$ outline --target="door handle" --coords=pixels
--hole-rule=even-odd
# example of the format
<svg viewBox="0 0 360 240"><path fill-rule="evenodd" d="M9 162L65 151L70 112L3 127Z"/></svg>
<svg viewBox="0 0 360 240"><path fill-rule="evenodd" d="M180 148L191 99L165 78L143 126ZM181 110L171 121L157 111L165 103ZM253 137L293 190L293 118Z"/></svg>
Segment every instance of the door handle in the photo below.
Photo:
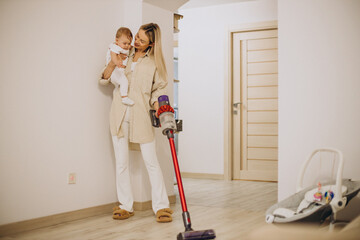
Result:
<svg viewBox="0 0 360 240"><path fill-rule="evenodd" d="M237 108L239 104L240 105L243 103L241 102L236 102L238 103L234 103L233 106L233 107Z"/></svg>
<svg viewBox="0 0 360 240"><path fill-rule="evenodd" d="M236 108L240 105L243 103L241 102L235 102L237 103L233 103L233 107ZM236 115L238 114L238 110L236 109L234 111L233 109L233 114Z"/></svg>

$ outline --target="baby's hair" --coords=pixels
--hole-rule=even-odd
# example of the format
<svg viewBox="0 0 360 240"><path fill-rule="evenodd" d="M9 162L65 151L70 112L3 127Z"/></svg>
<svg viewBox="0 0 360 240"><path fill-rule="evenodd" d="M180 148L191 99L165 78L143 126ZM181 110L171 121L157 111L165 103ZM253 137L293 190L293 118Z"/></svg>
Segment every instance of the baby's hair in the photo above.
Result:
<svg viewBox="0 0 360 240"><path fill-rule="evenodd" d="M132 33L130 29L125 27L122 27L118 29L116 34L116 38L118 38L122 36L123 35L127 37L130 41L134 38L133 37Z"/></svg>

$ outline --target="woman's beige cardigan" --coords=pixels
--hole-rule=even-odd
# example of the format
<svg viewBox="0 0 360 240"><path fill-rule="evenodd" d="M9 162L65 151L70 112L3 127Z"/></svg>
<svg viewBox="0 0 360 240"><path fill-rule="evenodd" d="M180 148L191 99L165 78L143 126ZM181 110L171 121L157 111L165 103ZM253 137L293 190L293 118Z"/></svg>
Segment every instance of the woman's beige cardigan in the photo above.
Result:
<svg viewBox="0 0 360 240"><path fill-rule="evenodd" d="M127 65L125 69L125 73L129 82L128 96L136 103L131 108L129 132L129 141L135 143L147 143L154 140L154 130L151 123L149 112L155 101L158 101L158 97L166 94L167 79L161 79L156 68L153 56L150 56L148 51L144 57L138 59L134 72L131 71L131 66L135 52L134 47L130 53ZM110 131L113 136L123 137L124 135L122 131L122 124L127 106L122 103L121 98L120 91L116 90L113 94L113 99L110 112ZM107 85L110 83L110 79L103 79L101 78L99 82L103 85Z"/></svg>

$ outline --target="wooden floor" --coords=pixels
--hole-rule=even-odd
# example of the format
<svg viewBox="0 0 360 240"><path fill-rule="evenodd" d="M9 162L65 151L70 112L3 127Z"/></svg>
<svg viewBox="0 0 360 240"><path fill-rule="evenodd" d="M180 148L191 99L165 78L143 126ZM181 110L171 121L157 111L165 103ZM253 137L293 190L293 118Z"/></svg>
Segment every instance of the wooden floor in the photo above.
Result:
<svg viewBox="0 0 360 240"><path fill-rule="evenodd" d="M214 229L217 236L216 240L245 240L250 232L266 225L265 220L265 213L266 209L277 202L277 183L241 181L232 181L193 179L183 179L188 208L191 215L194 230ZM181 206L177 195L177 203L171 206L174 211L172 223L157 223L152 210L144 211L136 211L134 216L129 219L120 221L116 221L111 218L111 214L102 215L30 231L12 235L0 238L0 240L9 240L13 239L26 240L91 240L159 240L176 239L176 235L184 230L181 214Z"/></svg>

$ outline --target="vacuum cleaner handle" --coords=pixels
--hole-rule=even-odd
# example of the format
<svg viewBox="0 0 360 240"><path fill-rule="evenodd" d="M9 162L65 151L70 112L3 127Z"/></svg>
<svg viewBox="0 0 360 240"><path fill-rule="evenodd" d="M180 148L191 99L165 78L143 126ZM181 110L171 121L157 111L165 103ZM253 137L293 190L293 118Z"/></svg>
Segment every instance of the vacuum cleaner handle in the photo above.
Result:
<svg viewBox="0 0 360 240"><path fill-rule="evenodd" d="M171 106L167 95L163 95L158 98L159 105L158 114L163 135L167 135L170 133L168 132L173 132L177 130L177 128L175 119L174 114L174 110Z"/></svg>
<svg viewBox="0 0 360 240"><path fill-rule="evenodd" d="M150 110L149 113L150 111L150 115L152 126L158 128L160 127L160 122L159 118L156 117L156 110Z"/></svg>
<svg viewBox="0 0 360 240"><path fill-rule="evenodd" d="M163 95L158 98L159 106L158 114L159 118L157 117L156 116L156 110L150 110L150 115L152 126L157 128L161 127L164 135L167 135L168 130L173 130L174 132L178 132L182 131L182 120L174 118L174 110L171 106L168 97L169 96ZM160 116L161 114L161 120L160 118L159 120ZM162 124L159 123L161 122Z"/></svg>
<svg viewBox="0 0 360 240"><path fill-rule="evenodd" d="M172 156L175 173L176 178L178 185L178 189L182 208L183 212L183 219L185 227L188 231L192 231L191 226L190 215L188 211L181 177L177 156L176 151L174 139L174 132L176 129L176 124L174 116L174 111L170 104L168 96L163 95L158 98L159 106L158 114L159 116L162 133L168 137Z"/></svg>
<svg viewBox="0 0 360 240"><path fill-rule="evenodd" d="M174 109L170 105L168 97L169 96L163 95L158 98L159 103L159 107L158 114L160 121L163 134L167 136L169 140L170 146L176 178L178 184L178 188L182 209L183 213L182 214L183 221L185 228L185 232L182 232L177 235L177 240L198 240L213 239L217 237L213 229L198 231L194 231L191 227L190 213L188 211L184 191L180 171L176 152L174 138L174 131L179 130L177 127L176 121L174 117Z"/></svg>

